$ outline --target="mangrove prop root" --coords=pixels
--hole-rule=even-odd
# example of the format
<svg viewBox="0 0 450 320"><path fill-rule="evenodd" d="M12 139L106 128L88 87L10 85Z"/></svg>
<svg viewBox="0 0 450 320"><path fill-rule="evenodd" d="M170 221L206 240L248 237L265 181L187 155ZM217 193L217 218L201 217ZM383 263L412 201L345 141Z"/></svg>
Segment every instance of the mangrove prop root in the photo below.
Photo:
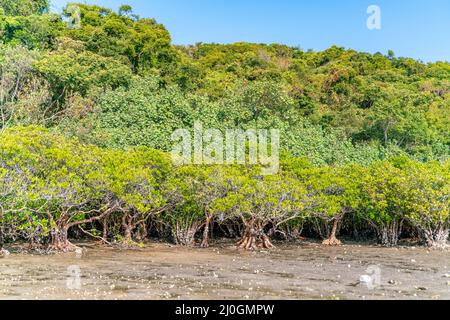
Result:
<svg viewBox="0 0 450 320"><path fill-rule="evenodd" d="M63 241L65 242L54 242L48 247L47 251L50 252L64 252L64 253L77 251L78 250L81 248L73 244L68 241Z"/></svg>
<svg viewBox="0 0 450 320"><path fill-rule="evenodd" d="M427 246L433 249L445 249L449 247L448 243L449 235L449 231L448 229L440 228L441 229L433 230L427 230L424 232L424 236Z"/></svg>
<svg viewBox="0 0 450 320"><path fill-rule="evenodd" d="M268 236L264 235L262 235L262 247L266 249L271 249L275 247L271 242Z"/></svg>
<svg viewBox="0 0 450 320"><path fill-rule="evenodd" d="M203 233L203 237L201 245L201 248L208 248L209 246L209 236L210 226L212 219L212 217L207 217L205 224L205 225Z"/></svg>
<svg viewBox="0 0 450 320"><path fill-rule="evenodd" d="M203 248L209 248L209 243L208 239L203 239L200 247Z"/></svg>
<svg viewBox="0 0 450 320"><path fill-rule="evenodd" d="M398 245L399 240L402 229L403 221L398 221L393 220L389 224L382 226L378 229L378 234L382 245L388 247L394 247Z"/></svg>
<svg viewBox="0 0 450 320"><path fill-rule="evenodd" d="M177 222L176 226L175 227L172 231L174 240L177 245L188 246L195 246L195 237L198 231L201 227L201 224L198 222L187 223L183 223Z"/></svg>
<svg viewBox="0 0 450 320"><path fill-rule="evenodd" d="M71 243L68 239L68 228L57 228L57 229L51 231L51 243L48 249L49 252L53 251L62 252L70 252L78 249L80 248L76 246Z"/></svg>
<svg viewBox="0 0 450 320"><path fill-rule="evenodd" d="M271 242L268 236L262 232L257 232L253 227L247 227L247 228L242 239L237 243L237 247L247 251L251 250L266 249L271 249L275 247Z"/></svg>
<svg viewBox="0 0 450 320"><path fill-rule="evenodd" d="M337 239L336 235L338 227L339 221L337 220L335 220L333 224L333 228L330 235L329 239L326 240L322 242L322 245L327 246L338 246L342 245L342 243L341 241Z"/></svg>
<svg viewBox="0 0 450 320"><path fill-rule="evenodd" d="M245 236L242 240L237 243L237 247L240 249L246 250L246 251L262 249L271 249L275 247L268 238L267 236L256 237L254 236Z"/></svg>
<svg viewBox="0 0 450 320"><path fill-rule="evenodd" d="M322 242L322 245L327 246L338 246L342 245L342 242L335 237L332 237Z"/></svg>

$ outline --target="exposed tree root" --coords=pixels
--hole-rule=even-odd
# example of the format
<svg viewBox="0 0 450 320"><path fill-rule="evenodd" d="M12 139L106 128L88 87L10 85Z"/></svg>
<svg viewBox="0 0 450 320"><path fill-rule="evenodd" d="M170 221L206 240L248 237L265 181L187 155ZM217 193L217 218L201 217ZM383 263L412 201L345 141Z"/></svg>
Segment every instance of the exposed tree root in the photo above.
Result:
<svg viewBox="0 0 450 320"><path fill-rule="evenodd" d="M73 252L81 249L77 246L71 243L68 239L68 227L62 227L64 228L59 228L52 231L51 234L51 243L50 245L47 249L48 252Z"/></svg>
<svg viewBox="0 0 450 320"><path fill-rule="evenodd" d="M323 241L322 244L322 245L327 246L341 246L342 244L342 242L335 237L332 237L328 239Z"/></svg>
<svg viewBox="0 0 450 320"><path fill-rule="evenodd" d="M394 220L389 224L383 226L377 230L378 236L382 245L388 247L394 247L398 245L399 240L402 229L403 223L402 221L399 222Z"/></svg>
<svg viewBox="0 0 450 320"><path fill-rule="evenodd" d="M134 241L135 240L127 240L125 239L119 243L118 246L119 248L126 249L137 249L142 247L142 244L139 243Z"/></svg>
<svg viewBox="0 0 450 320"><path fill-rule="evenodd" d="M4 258L10 255L9 251L6 250L2 248L0 250L0 258Z"/></svg>
<svg viewBox="0 0 450 320"><path fill-rule="evenodd" d="M338 229L339 221L340 220L335 219L333 224L333 228L330 235L329 239L323 241L322 244L322 245L327 246L338 246L342 245L342 243L341 241L337 239L336 234Z"/></svg>
<svg viewBox="0 0 450 320"><path fill-rule="evenodd" d="M197 233L201 227L201 223L196 221L192 222L181 222L177 221L176 225L172 232L174 240L177 245L188 246L195 246L195 237Z"/></svg>
<svg viewBox="0 0 450 320"><path fill-rule="evenodd" d="M256 229L254 226L254 222L251 222L247 227L241 240L237 244L237 248L245 250L255 250L262 249L271 249L275 247L271 242L268 236L264 233L263 229L260 224Z"/></svg>
<svg viewBox="0 0 450 320"><path fill-rule="evenodd" d="M52 244L47 248L47 252L61 252L65 253L70 252L74 252L81 249L81 248L75 245L68 241L60 242L56 241L58 242L52 242Z"/></svg>
<svg viewBox="0 0 450 320"><path fill-rule="evenodd" d="M427 246L433 249L447 249L449 246L448 240L449 238L449 230L444 228L440 228L436 230L427 230L423 232L424 236Z"/></svg>

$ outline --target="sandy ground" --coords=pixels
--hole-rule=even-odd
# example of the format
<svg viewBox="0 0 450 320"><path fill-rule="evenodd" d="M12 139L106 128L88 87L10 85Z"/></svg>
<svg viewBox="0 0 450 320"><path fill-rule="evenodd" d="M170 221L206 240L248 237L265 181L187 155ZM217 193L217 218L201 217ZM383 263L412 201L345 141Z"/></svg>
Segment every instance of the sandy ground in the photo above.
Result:
<svg viewBox="0 0 450 320"><path fill-rule="evenodd" d="M450 299L450 251L429 251L425 248L384 248L368 246L348 245L336 248L326 248L314 243L282 245L272 251L248 252L237 251L231 243L220 243L213 248L207 249L180 248L161 244L150 244L144 249L123 251L116 249L85 246L83 252L44 256L15 254L0 260L0 299L196 299L414 299Z"/></svg>

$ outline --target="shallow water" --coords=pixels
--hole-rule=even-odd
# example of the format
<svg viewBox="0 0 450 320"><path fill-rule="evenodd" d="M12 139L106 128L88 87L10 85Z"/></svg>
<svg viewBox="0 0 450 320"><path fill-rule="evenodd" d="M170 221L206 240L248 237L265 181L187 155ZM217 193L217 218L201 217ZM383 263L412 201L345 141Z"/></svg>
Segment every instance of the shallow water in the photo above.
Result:
<svg viewBox="0 0 450 320"><path fill-rule="evenodd" d="M144 249L123 251L116 249L85 246L83 253L60 254L51 256L13 255L0 260L0 299L450 299L450 251L429 251L424 248L383 248L367 246L349 245L336 248L325 248L317 244L283 245L271 251L251 252L239 252L229 243L224 243L212 249L195 249L175 247L161 244L150 244ZM359 283L361 275L369 275L369 284Z"/></svg>

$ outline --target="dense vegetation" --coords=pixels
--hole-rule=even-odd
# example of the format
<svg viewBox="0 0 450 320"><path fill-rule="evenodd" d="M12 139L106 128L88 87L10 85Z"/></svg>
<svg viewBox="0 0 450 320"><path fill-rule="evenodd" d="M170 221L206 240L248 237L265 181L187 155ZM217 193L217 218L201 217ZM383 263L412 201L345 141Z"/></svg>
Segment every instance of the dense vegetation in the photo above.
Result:
<svg viewBox="0 0 450 320"><path fill-rule="evenodd" d="M122 6L117 13L106 8L79 4L80 26L72 24L76 11L69 7L60 15L49 13L47 0L0 0L0 243L27 240L32 247L48 246L59 251L72 248L69 238L90 237L108 243L135 245L150 237L159 237L183 245L192 245L198 240L205 248L211 234L240 239L239 246L245 249L271 248L273 239L297 239L303 234L326 239L325 244L338 245L337 232L356 239L375 237L384 245L396 245L401 237L418 237L430 246L445 246L450 228L449 198L450 190L450 64L446 62L425 63L407 58L397 58L392 51L386 55L362 53L334 46L320 53L276 44L268 45L244 43L224 45L202 43L187 47L173 46L168 31L154 20L137 17L129 6ZM261 177L259 168L252 166L194 166L174 167L170 160L171 135L175 129L193 127L195 121L201 121L205 128L216 128L222 131L233 128L277 128L281 130L282 167L278 175Z"/></svg>

